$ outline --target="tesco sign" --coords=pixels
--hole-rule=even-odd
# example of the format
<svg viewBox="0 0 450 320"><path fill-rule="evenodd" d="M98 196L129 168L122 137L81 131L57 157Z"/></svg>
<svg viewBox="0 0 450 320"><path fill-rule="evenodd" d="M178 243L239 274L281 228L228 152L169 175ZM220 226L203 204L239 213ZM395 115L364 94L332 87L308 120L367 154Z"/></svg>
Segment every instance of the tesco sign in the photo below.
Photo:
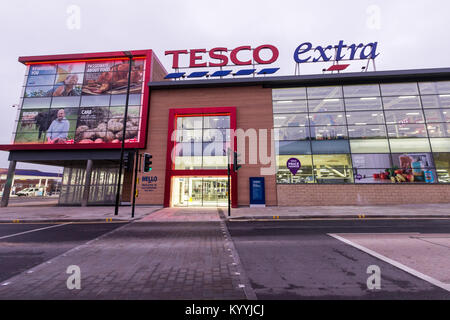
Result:
<svg viewBox="0 0 450 320"><path fill-rule="evenodd" d="M346 45L343 40L340 40L338 44L334 46L332 44L325 47L319 46L313 49L311 42L305 42L301 44L295 49L293 57L296 63L318 62L338 61L345 59L348 60L355 60L375 59L379 54L377 51L377 42L369 43L365 45L361 43L357 45L356 44ZM359 50L359 56L357 55Z"/></svg>
<svg viewBox="0 0 450 320"><path fill-rule="evenodd" d="M173 50L165 51L165 55L172 55L172 69L180 69L179 62L180 55L189 55L189 68L206 67L218 67L227 66L231 60L232 65L237 65L270 64L276 61L279 56L279 51L275 46L268 44L264 44L252 49L251 46L247 45L237 47L231 50L225 47L217 47L209 50L203 49L179 50ZM264 58L261 55L261 50L270 50L270 58ZM242 52L245 58L239 58L238 54Z"/></svg>
<svg viewBox="0 0 450 320"><path fill-rule="evenodd" d="M244 45L231 49L224 47L217 47L210 49L171 50L165 51L165 55L172 57L172 69L187 68L203 68L232 66L265 65L274 63L279 57L279 49L273 45L268 44L264 44L254 48L249 45ZM315 48L311 42L304 42L297 46L293 55L294 60L298 65L304 63L329 62L329 61L338 62L342 60L350 61L355 60L374 60L379 54L377 51L378 42L372 42L365 44L361 43L357 44L345 44L344 40L340 40L337 45L317 46ZM337 64L333 63L333 66L327 69L326 71L344 70L350 64ZM180 58L185 55L189 64L180 66ZM269 67L261 70L259 74L268 74ZM174 77L184 77L184 73L173 73ZM242 71L251 71L255 72L256 69L249 70L239 70ZM206 70L203 74L208 74ZM280 68L271 68L275 70ZM246 76L251 73L245 73ZM276 72L272 70L271 73Z"/></svg>

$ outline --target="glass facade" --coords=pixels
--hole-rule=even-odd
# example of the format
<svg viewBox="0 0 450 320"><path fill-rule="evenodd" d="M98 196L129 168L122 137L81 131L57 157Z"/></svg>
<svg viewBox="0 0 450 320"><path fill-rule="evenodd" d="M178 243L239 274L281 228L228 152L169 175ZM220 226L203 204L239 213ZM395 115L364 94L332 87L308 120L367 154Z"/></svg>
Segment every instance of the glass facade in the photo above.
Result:
<svg viewBox="0 0 450 320"><path fill-rule="evenodd" d="M215 207L228 205L227 190L227 177L174 177L172 180L172 206L177 207L189 207L210 206Z"/></svg>
<svg viewBox="0 0 450 320"><path fill-rule="evenodd" d="M306 87L273 89L272 93L275 140L277 156L277 183L413 183L450 183L450 81L437 81L435 82L411 82L401 83ZM286 163L289 158L297 158L301 164L300 170L294 176L288 169Z"/></svg>
<svg viewBox="0 0 450 320"><path fill-rule="evenodd" d="M226 115L200 115L189 116L177 116L176 121L176 129L174 133L176 142L174 150L175 154L174 161L174 170L180 170L211 169L227 169L227 159L226 155L230 140L230 116Z"/></svg>
<svg viewBox="0 0 450 320"><path fill-rule="evenodd" d="M123 139L123 121L125 110L129 64L128 60L115 60L95 61L45 64L32 64L25 78L25 86L23 92L22 103L14 133L14 143L26 144L35 143L57 144L98 143L120 143ZM141 111L145 60L137 59L132 62L129 103L125 142L138 142L141 119Z"/></svg>
<svg viewBox="0 0 450 320"><path fill-rule="evenodd" d="M118 165L95 164L92 170L89 193L88 204L93 205L111 205L115 203L117 187L117 182L119 170ZM86 169L85 167L65 167L63 173L61 193L59 199L59 205L80 205L82 201L83 193L85 189Z"/></svg>

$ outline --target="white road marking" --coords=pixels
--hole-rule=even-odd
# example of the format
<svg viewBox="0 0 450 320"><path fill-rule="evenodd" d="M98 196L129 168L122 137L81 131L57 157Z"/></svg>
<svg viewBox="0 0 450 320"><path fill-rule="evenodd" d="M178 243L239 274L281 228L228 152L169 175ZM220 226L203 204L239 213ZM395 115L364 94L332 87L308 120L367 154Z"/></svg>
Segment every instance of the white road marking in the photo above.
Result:
<svg viewBox="0 0 450 320"><path fill-rule="evenodd" d="M66 225L71 224L71 222L67 222L69 223L60 224L47 227L35 229L18 233L10 235L0 237L0 240L7 238L16 236L25 234L39 231L47 229L54 228Z"/></svg>
<svg viewBox="0 0 450 320"><path fill-rule="evenodd" d="M354 247L366 253L392 265L419 278L428 282L445 290L450 292L450 284L445 283L431 277L418 271L389 258L378 253L365 247L339 236L335 234L326 234L334 238Z"/></svg>

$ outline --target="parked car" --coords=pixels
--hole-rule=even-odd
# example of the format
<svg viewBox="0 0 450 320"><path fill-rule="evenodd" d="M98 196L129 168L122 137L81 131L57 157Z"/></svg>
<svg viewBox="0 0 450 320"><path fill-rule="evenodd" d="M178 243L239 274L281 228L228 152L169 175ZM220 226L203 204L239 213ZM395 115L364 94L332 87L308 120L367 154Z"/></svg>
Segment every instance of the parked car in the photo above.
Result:
<svg viewBox="0 0 450 320"><path fill-rule="evenodd" d="M35 196L39 195L40 191L39 188L26 188L16 193L17 196Z"/></svg>

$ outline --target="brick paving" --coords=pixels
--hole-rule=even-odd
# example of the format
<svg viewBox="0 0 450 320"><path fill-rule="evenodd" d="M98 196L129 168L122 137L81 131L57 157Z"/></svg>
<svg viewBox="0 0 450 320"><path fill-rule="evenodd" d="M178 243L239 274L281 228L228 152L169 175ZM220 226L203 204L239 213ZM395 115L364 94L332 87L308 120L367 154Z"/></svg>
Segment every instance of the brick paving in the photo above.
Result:
<svg viewBox="0 0 450 320"><path fill-rule="evenodd" d="M224 229L224 223L219 221L175 222L152 222L130 223L33 268L31 273L27 271L0 283L0 299L216 299L247 299L249 287L242 288L243 279L235 250ZM70 275L65 273L69 265L78 265L81 270L81 290L67 290L66 281ZM217 217L217 209L213 209Z"/></svg>
<svg viewBox="0 0 450 320"><path fill-rule="evenodd" d="M34 221L78 221L76 220L86 221L112 219L116 221L127 221L139 219L160 209L160 206L135 206L135 215L133 219L131 217L131 206L120 206L118 216L114 215L114 206L97 206L81 207L79 206L71 207L49 206L26 203L22 206L12 206L0 209L0 222L9 222L13 220L20 220L21 222Z"/></svg>
<svg viewBox="0 0 450 320"><path fill-rule="evenodd" d="M138 221L168 222L191 221L191 222L198 221L221 221L216 208L164 208L153 212Z"/></svg>

